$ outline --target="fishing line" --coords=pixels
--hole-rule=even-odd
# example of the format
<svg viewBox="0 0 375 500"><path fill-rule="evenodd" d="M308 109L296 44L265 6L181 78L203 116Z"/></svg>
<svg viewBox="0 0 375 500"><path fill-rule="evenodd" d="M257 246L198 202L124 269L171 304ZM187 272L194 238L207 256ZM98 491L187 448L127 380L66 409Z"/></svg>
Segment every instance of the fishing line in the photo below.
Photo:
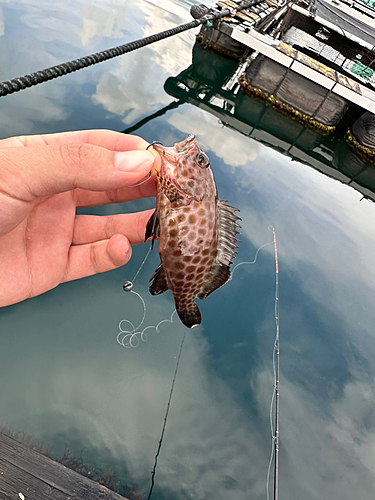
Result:
<svg viewBox="0 0 375 500"><path fill-rule="evenodd" d="M177 360L173 379L169 396L165 415L160 438L156 455L155 454L154 465L151 474L151 485L147 499L147 500L151 500L150 499L153 489L155 482L155 477L158 457L160 453L165 431L168 416L172 397L175 383L180 361L182 350L186 335L187 331L185 329L182 339Z"/></svg>
<svg viewBox="0 0 375 500"><path fill-rule="evenodd" d="M270 500L269 493L270 473L274 455L274 451L273 432L273 424L272 420L273 412L274 390L273 392L270 407L270 422L272 441L271 450L269 463L268 466L267 473L266 488L267 500Z"/></svg>
<svg viewBox="0 0 375 500"><path fill-rule="evenodd" d="M270 479L272 463L274 459L274 500L278 500L279 447L279 283L278 276L279 272L278 265L278 256L276 234L275 230L273 226L269 226L268 229L273 232L273 238L275 261L275 319L276 331L272 358L274 382L270 406L270 423L272 442L271 454L268 466L266 488L267 496L267 500L269 500ZM274 402L275 404L275 426L273 426L273 414Z"/></svg>
<svg viewBox="0 0 375 500"><path fill-rule="evenodd" d="M275 385L271 401L270 412L270 420L272 439L273 443L267 477L267 500L269 500L269 479L271 466L274 453L274 447L278 450L278 412L275 427L275 435L273 429L272 417L273 403L276 396L276 403L278 409L278 362L275 366L275 353L278 352L279 330L279 299L278 276L278 261L276 235L275 230L273 226L268 226L268 230L273 231L273 240L260 246L257 250L253 261L238 263L233 270L240 265L245 264L254 264L261 249L269 245L274 245L276 272L275 310L276 330L276 335L273 354L273 365ZM147 500L150 500L152 492L154 487L156 470L159 455L164 437L172 396L181 356L186 333L185 330L181 343L175 369L165 415L157 451L154 461L154 466L151 473L151 484ZM276 477L276 461L278 458L278 452L275 462L275 475L274 500L278 500L278 473L278 467ZM172 313L171 321L173 316Z"/></svg>
<svg viewBox="0 0 375 500"><path fill-rule="evenodd" d="M257 260L258 255L260 251L260 250L269 245L273 245L273 241L261 245L258 249L257 249L254 260L252 261L241 262L237 264L236 265L232 270L231 275L228 281L232 279L233 275L235 269L240 266L246 264L255 264Z"/></svg>
<svg viewBox="0 0 375 500"><path fill-rule="evenodd" d="M142 330L138 330L142 325L145 318L146 313L146 309L143 298L136 292L132 292L140 298L144 306L144 312L142 320L140 324L135 328L133 324L128 320L124 319L120 321L119 326L120 331L117 336L117 342L125 348L136 347L138 346L141 339L144 342L146 342L148 338L146 331L150 329L155 329L156 333L160 333L160 325L167 322L172 323L176 313L175 309L172 313L170 319L164 319L160 321L157 325L151 325L146 327ZM123 329L122 324L127 323L131 326L131 330Z"/></svg>
<svg viewBox="0 0 375 500"><path fill-rule="evenodd" d="M137 347L141 339L144 343L147 339L146 331L149 329L154 329L159 334L161 325L168 322L172 323L177 310L173 311L169 319L163 319L156 325L148 326L141 330L140 329L144 322L146 315L146 305L144 300L140 294L133 290L133 284L139 273L143 267L150 253L152 246L150 246L146 255L135 275L132 281L128 281L124 282L123 287L124 291L130 292L138 297L142 303L143 311L142 319L136 328L130 320L124 319L119 322L119 332L117 336L117 342L125 348ZM175 369L170 391L165 414L161 433L156 454L154 460L154 465L151 474L151 484L147 500L150 499L155 483L155 479L156 469L161 448L164 437L171 402L180 361L183 347L187 331L185 329L180 346ZM130 325L130 330L122 327L125 324Z"/></svg>
<svg viewBox="0 0 375 500"><path fill-rule="evenodd" d="M278 463L279 441L279 354L279 293L278 270L278 256L276 234L275 230L273 226L268 226L268 230L273 233L273 240L260 246L257 250L253 261L243 262L238 263L232 270L231 280L234 272L237 267L246 264L255 264L260 250L267 246L274 245L275 265L275 311L276 333L274 342L272 359L273 371L273 381L274 379L273 390L270 405L269 417L272 440L272 444L270 458L267 471L266 490L267 496L267 500L271 500L269 494L271 470L273 460L275 459L274 486L274 500L278 500ZM274 404L276 400L275 411L275 428L273 422Z"/></svg>
<svg viewBox="0 0 375 500"><path fill-rule="evenodd" d="M159 333L161 324L168 322L173 323L174 316L176 311L172 312L170 319L161 320L156 326L148 326L140 331L146 316L146 305L144 300L140 294L132 290L134 282L145 263L151 250L151 245L141 265L133 278L133 282L129 281L125 282L123 286L125 291L129 291L137 296L142 303L143 311L142 319L136 328L130 320L125 319L120 321L119 326L120 331L117 336L117 342L124 347L128 348L138 346L140 340L145 342L147 338L146 330L153 329ZM273 243L275 251L276 273L275 309L276 331L276 335L273 358L274 376L275 381L270 410L270 420L272 439L276 449L276 442L278 452L278 417L275 425L276 431L274 436L272 419L273 407L273 403L276 396L277 407L278 409L278 363L275 367L275 356L276 348L278 353L279 317L278 286L278 265L276 235L273 226L269 226L268 229L273 232L273 241L261 245L257 250L253 261L240 262L233 268L232 273L239 266L245 264L254 264L257 260L258 255L261 249ZM165 434L166 426L176 379L178 371L184 343L187 331L185 330L181 341L175 369L168 400L160 437L156 454L154 460L154 465L151 472L151 484L147 499L150 500L155 483L156 470L161 449ZM269 500L269 483L270 473L274 452L274 447L273 445L267 475L267 500ZM122 327L126 324L130 326L130 330ZM276 472L275 474L275 485L276 483Z"/></svg>
<svg viewBox="0 0 375 500"><path fill-rule="evenodd" d="M119 331L116 338L117 342L122 346L126 348L137 347L141 341L146 342L148 338L146 331L150 329L155 329L156 333L160 333L160 325L167 322L172 323L176 310L173 311L169 319L163 319L156 325L151 325L146 327L141 330L141 328L146 318L147 310L146 304L142 296L137 292L133 290L133 284L144 265L151 251L152 247L150 246L144 259L134 276L133 281L125 281L123 285L124 291L129 292L137 296L141 302L143 309L143 314L140 322L136 328L131 321L127 319L122 319L118 324ZM260 250L269 245L273 245L273 240L260 246L257 250L253 261L247 261L238 263L232 270L231 276L228 281L232 280L233 273L237 267L246 264L255 264L257 260Z"/></svg>
<svg viewBox="0 0 375 500"><path fill-rule="evenodd" d="M127 187L136 187L141 185L145 183L151 178L152 174L152 170L150 170L150 171L144 179L135 184L128 185ZM148 149L147 147L146 149Z"/></svg>
<svg viewBox="0 0 375 500"><path fill-rule="evenodd" d="M158 333L160 332L159 326L166 322L173 323L173 318L176 311L173 311L169 319L163 319L156 325L147 326L142 331L140 329L144 322L146 317L147 309L146 304L142 296L137 292L133 290L134 282L144 265L151 251L152 246L150 246L145 256L132 281L125 281L123 285L123 290L131 293L139 298L142 304L143 310L142 319L136 328L129 319L123 319L120 321L118 326L120 330L116 338L118 343L124 347L128 348L133 347L137 347L139 343L139 339L146 343L148 336L147 338L146 330L153 329ZM125 324L130 325L130 330L122 327Z"/></svg>
<svg viewBox="0 0 375 500"><path fill-rule="evenodd" d="M144 259L135 275L132 281L134 284L134 282L137 277L139 273L143 267L149 255L152 248L152 245L150 245L149 249Z"/></svg>

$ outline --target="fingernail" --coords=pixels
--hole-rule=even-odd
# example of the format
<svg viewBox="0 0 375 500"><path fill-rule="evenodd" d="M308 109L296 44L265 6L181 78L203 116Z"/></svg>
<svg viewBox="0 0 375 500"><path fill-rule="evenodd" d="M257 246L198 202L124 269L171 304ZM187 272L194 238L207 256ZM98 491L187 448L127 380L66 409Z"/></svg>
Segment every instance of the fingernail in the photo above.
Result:
<svg viewBox="0 0 375 500"><path fill-rule="evenodd" d="M142 150L123 152L115 152L115 166L117 170L131 172L139 170L142 170L146 168L150 168L154 161L154 156L147 151Z"/></svg>

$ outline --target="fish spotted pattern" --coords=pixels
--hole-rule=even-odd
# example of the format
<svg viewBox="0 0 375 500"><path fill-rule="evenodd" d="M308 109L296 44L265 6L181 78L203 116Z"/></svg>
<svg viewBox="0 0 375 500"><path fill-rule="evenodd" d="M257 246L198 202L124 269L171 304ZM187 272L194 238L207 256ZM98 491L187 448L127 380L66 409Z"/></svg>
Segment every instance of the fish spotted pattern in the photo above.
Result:
<svg viewBox="0 0 375 500"><path fill-rule="evenodd" d="M158 143L151 144L161 157L161 172L156 172L158 181L156 209L147 226L145 238L159 237L159 251L161 262L151 279L150 293L154 295L162 293L170 289L174 297L177 313L185 326L192 327L201 324L201 315L194 298L203 299L216 289L224 284L230 277L230 265L234 256L238 241L236 237L239 217L233 213L238 210L229 206L223 201L219 201L216 186L208 157L197 145L194 136L190 136L173 147L165 147Z"/></svg>

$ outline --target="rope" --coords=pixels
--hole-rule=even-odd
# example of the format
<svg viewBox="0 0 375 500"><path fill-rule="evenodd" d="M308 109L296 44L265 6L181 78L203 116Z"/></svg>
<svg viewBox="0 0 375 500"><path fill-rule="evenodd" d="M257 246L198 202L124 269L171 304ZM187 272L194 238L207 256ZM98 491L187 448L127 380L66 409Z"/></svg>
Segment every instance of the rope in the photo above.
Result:
<svg viewBox="0 0 375 500"><path fill-rule="evenodd" d="M148 116L135 123L129 127L120 132L126 134L132 134L132 133L140 128L150 121L165 114L166 112L170 110L175 109L182 104L184 104L184 101L180 100L176 101L174 101L168 105Z"/></svg>
<svg viewBox="0 0 375 500"><path fill-rule="evenodd" d="M280 81L273 92L273 94L277 100L277 94L281 87L284 82L289 75L292 66L297 59L298 51L295 49L294 48L293 58L289 65Z"/></svg>
<svg viewBox="0 0 375 500"><path fill-rule="evenodd" d="M311 116L315 119L315 118L317 114L325 103L326 103L327 99L330 97L334 90L337 84L339 84L339 80L337 71L335 71L335 82L333 85L326 94L324 98L318 106L314 112Z"/></svg>
<svg viewBox="0 0 375 500"><path fill-rule="evenodd" d="M0 97L5 96L73 72L133 51L166 38L170 37L201 25L209 23L230 15L234 11L239 11L263 2L265 0L252 0L243 3L232 9L228 9L204 15L200 18L178 26L129 43L124 44L116 47L71 61L47 68L43 70L0 83Z"/></svg>

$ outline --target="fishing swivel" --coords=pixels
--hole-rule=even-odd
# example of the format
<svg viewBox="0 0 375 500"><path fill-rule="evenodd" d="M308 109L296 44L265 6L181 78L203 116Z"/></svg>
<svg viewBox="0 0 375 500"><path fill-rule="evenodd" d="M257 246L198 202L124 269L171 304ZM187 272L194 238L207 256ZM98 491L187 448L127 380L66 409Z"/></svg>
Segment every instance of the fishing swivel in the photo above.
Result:
<svg viewBox="0 0 375 500"><path fill-rule="evenodd" d="M133 283L130 281L125 281L123 284L123 290L126 292L132 291L133 287Z"/></svg>

